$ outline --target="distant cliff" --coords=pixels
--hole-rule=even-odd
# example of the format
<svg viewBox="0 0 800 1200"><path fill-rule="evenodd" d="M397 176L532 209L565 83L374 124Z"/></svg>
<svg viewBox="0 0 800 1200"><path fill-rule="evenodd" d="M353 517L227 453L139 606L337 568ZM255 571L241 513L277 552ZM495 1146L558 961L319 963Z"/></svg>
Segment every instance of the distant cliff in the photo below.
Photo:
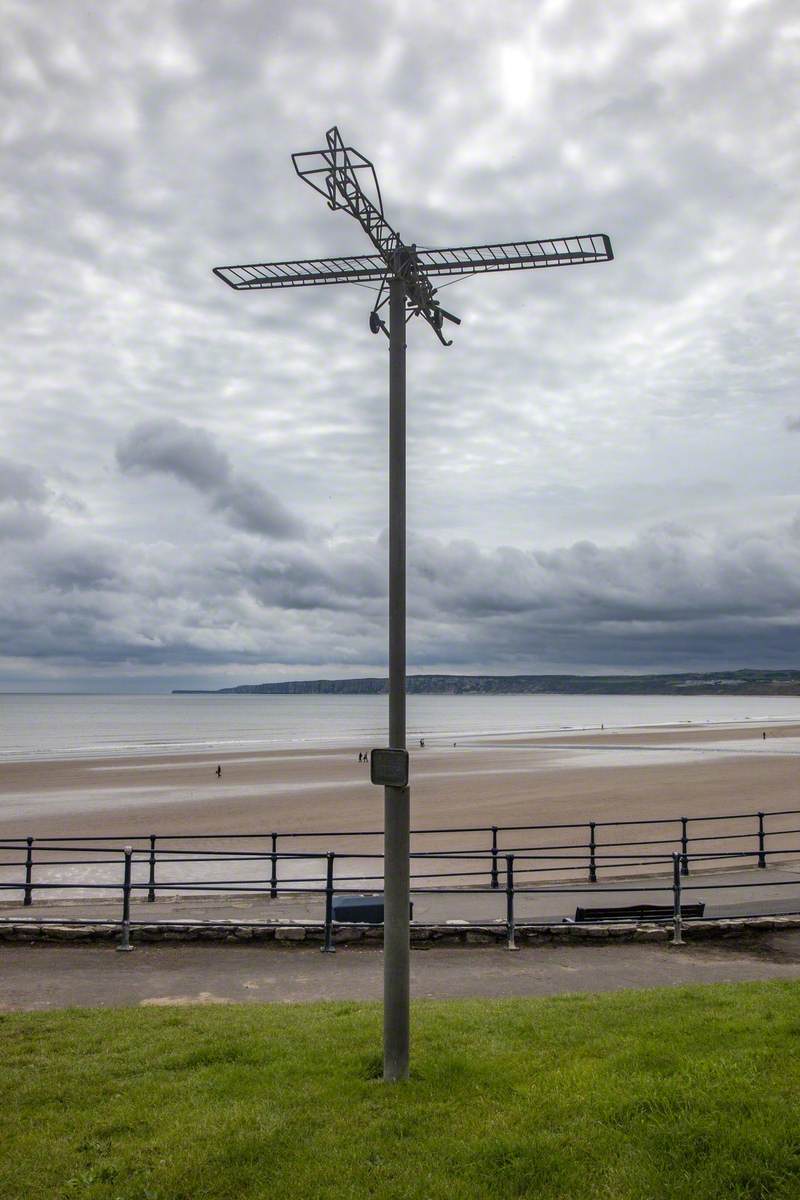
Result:
<svg viewBox="0 0 800 1200"><path fill-rule="evenodd" d="M659 675L519 675L507 676L485 675L414 675L406 677L408 694L450 695L581 694L759 695L800 695L800 671L743 669L724 672L663 674ZM175 689L172 694L318 694L333 695L384 694L388 693L388 679L373 677L359 679L319 680L253 684L215 690Z"/></svg>

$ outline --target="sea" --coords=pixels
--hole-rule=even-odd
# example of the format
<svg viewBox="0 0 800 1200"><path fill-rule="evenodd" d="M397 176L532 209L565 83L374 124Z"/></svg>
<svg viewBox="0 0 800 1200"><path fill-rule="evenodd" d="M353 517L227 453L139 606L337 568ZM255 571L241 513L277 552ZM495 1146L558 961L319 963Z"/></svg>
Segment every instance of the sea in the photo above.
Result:
<svg viewBox="0 0 800 1200"><path fill-rule="evenodd" d="M388 723L387 696L265 695L0 694L0 761L247 751L386 744ZM424 738L427 745L569 731L625 730L664 725L721 726L751 721L763 724L800 721L800 697L539 695L523 696L409 696L407 714L409 744Z"/></svg>

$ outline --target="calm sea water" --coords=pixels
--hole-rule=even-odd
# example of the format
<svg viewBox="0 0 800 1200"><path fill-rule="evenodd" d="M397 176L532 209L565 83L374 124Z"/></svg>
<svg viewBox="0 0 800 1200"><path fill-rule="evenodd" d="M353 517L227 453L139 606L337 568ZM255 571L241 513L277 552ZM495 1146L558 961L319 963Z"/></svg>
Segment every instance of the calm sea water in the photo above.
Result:
<svg viewBox="0 0 800 1200"><path fill-rule="evenodd" d="M389 701L382 696L108 695L0 694L0 760L243 750L341 745L370 745L386 743ZM752 697L571 696L538 695L534 696L411 696L408 701L409 740L424 737L428 743L485 735L599 728L602 722L606 729L680 723L717 724L746 721L800 720L800 698Z"/></svg>

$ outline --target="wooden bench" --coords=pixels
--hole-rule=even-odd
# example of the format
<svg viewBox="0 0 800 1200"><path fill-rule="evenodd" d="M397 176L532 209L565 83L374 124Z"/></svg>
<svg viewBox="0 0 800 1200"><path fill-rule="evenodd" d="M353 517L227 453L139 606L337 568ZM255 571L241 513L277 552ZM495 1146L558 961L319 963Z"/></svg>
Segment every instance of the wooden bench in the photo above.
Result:
<svg viewBox="0 0 800 1200"><path fill-rule="evenodd" d="M626 906L613 906L586 908L580 907L576 908L575 918L565 918L566 923L600 922L607 921L659 920L663 921L673 919L674 909L672 905L634 904ZM705 906L704 902L681 904L680 913L682 918L703 918Z"/></svg>

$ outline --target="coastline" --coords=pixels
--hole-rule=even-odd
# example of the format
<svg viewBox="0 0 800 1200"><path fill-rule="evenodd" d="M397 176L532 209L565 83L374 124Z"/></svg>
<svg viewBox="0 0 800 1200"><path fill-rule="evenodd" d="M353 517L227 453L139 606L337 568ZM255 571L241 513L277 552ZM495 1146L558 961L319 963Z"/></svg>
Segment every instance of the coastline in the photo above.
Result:
<svg viewBox="0 0 800 1200"><path fill-rule="evenodd" d="M0 731L0 781L4 764L21 761L83 759L242 754L273 751L329 751L386 744L387 703L382 696L236 696L96 695L7 696L2 704L4 717ZM800 700L767 696L756 698L641 696L440 696L416 695L408 698L408 745L414 747L422 736L430 747L519 740L616 732L627 734L655 729L712 728L800 723Z"/></svg>
<svg viewBox="0 0 800 1200"><path fill-rule="evenodd" d="M725 814L800 807L797 790L800 724L765 723L766 741L759 723L551 732L505 737L469 737L452 747L435 739L411 750L413 823L416 828L479 825L543 824ZM4 761L0 789L0 836L138 835L150 833L245 833L249 832L380 829L383 815L383 792L369 783L368 768L358 762L359 745L313 748ZM219 762L223 777L214 775Z"/></svg>

